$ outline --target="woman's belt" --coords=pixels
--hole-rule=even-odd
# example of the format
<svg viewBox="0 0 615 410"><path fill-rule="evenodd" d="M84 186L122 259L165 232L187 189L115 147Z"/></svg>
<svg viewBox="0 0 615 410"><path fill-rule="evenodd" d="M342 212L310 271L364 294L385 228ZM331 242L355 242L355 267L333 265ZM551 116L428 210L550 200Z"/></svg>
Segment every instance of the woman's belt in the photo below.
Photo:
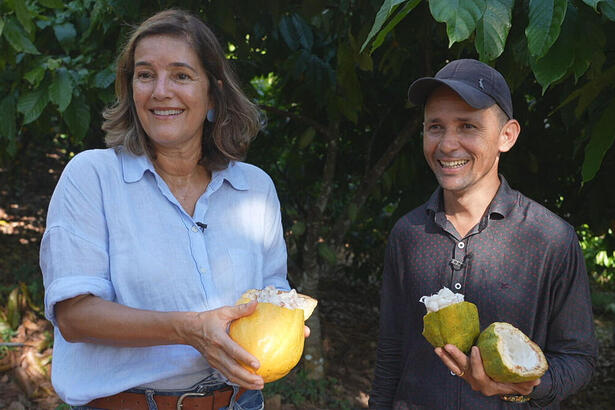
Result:
<svg viewBox="0 0 615 410"><path fill-rule="evenodd" d="M159 410L216 410L222 407L229 406L233 392L233 388L229 386L209 393L202 393L190 392L179 395L154 395L153 397L157 405ZM149 410L145 394L141 393L122 392L115 395L106 397L98 398L86 404L86 406L90 407L113 410ZM236 401L246 390L242 388L240 388L236 397Z"/></svg>

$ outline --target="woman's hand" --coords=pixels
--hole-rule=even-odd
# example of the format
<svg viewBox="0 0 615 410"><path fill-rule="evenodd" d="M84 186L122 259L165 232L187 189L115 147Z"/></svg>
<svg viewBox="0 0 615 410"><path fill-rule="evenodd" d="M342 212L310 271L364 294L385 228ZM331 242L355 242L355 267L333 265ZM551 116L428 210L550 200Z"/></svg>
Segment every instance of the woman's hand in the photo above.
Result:
<svg viewBox="0 0 615 410"><path fill-rule="evenodd" d="M183 332L186 343L198 350L208 361L211 366L218 370L232 382L250 390L260 390L265 386L262 377L252 373L239 364L244 363L256 370L261 365L256 358L231 339L227 332L228 327L232 320L252 314L256 308L257 303L253 301L249 303L235 306L223 307L218 309L192 314L187 331Z"/></svg>
<svg viewBox="0 0 615 410"><path fill-rule="evenodd" d="M470 358L454 345L447 344L442 348L436 348L435 352L446 366L454 373L470 384L473 390L481 392L485 396L503 395L507 394L524 395L528 395L533 391L534 387L540 384L540 379L531 382L515 383L503 383L497 382L490 378L485 372L480 354L479 347L472 346Z"/></svg>

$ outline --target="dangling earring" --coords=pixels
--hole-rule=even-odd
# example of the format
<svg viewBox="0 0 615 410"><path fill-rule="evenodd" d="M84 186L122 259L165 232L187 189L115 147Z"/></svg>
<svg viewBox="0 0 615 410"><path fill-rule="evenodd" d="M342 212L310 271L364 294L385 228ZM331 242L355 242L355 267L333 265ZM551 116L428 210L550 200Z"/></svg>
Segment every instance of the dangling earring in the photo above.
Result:
<svg viewBox="0 0 615 410"><path fill-rule="evenodd" d="M209 122L214 123L215 121L215 110L213 109L209 109L207 112L207 113L206 117Z"/></svg>

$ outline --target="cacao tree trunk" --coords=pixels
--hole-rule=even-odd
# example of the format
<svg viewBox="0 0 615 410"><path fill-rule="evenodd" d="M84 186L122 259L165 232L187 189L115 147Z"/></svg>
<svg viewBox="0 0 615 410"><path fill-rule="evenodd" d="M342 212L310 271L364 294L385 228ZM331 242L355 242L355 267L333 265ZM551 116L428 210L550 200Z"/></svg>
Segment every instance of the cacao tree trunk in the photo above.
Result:
<svg viewBox="0 0 615 410"><path fill-rule="evenodd" d="M310 337L306 339L304 351L304 365L309 379L322 379L325 375L325 362L324 353L322 347L322 337L320 315L321 309L317 306L314 312L305 324L310 328ZM320 271L318 263L314 258L305 265L309 270L304 271L302 281L302 292L318 299L318 287L320 276Z"/></svg>

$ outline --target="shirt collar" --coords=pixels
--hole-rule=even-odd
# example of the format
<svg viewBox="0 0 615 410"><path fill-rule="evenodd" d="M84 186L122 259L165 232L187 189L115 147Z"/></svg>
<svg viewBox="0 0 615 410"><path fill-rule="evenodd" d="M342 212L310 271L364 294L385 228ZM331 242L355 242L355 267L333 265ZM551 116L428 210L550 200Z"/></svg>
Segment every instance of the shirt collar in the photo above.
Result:
<svg viewBox="0 0 615 410"><path fill-rule="evenodd" d="M512 210L515 204L517 196L515 192L508 184L503 175L499 174L499 176L501 183L495 196L488 208L487 214L491 217L495 214L505 218ZM444 211L443 198L443 189L439 186L432 194L426 204L426 212L437 214Z"/></svg>
<svg viewBox="0 0 615 410"><path fill-rule="evenodd" d="M146 155L135 156L122 147L119 149L122 166L123 178L126 183L133 183L139 181L147 170L153 173L155 173L153 165Z"/></svg>
<svg viewBox="0 0 615 410"><path fill-rule="evenodd" d="M248 185L245 176L242 170L235 161L230 161L228 166L224 169L212 172L212 179L210 184L213 184L212 188L216 189L226 180L234 189L239 190L248 190Z"/></svg>
<svg viewBox="0 0 615 410"><path fill-rule="evenodd" d="M517 193L509 185L504 177L500 173L499 176L501 183L496 195L489 206L488 213L490 217L494 214L498 214L502 217L507 217L510 213L515 205L517 201Z"/></svg>
<svg viewBox="0 0 615 410"><path fill-rule="evenodd" d="M145 155L136 156L121 148L120 154L122 163L123 176L125 183L133 183L139 181L147 170L155 174L154 166L148 157ZM246 179L241 169L237 166L235 162L231 161L228 166L224 169L212 172L212 179L210 183L214 189L219 188L226 179L235 190L247 190L248 186Z"/></svg>

